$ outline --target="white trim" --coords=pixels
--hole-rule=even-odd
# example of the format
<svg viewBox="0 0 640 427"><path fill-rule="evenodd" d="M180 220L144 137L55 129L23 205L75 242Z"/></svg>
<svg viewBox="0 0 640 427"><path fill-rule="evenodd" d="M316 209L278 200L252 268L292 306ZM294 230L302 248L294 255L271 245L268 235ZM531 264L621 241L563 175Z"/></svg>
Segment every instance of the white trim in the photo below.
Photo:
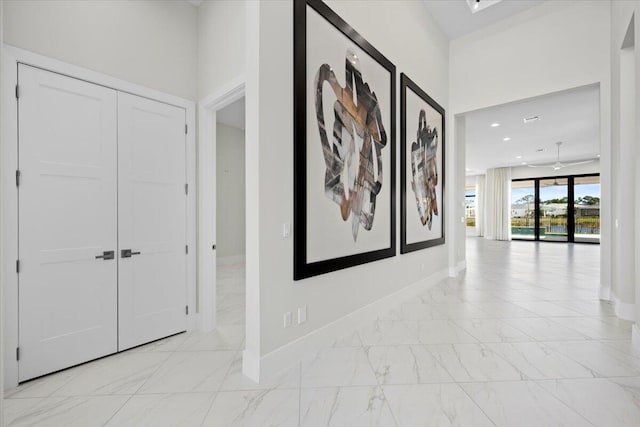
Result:
<svg viewBox="0 0 640 427"><path fill-rule="evenodd" d="M617 317L624 320L633 321L635 320L635 304L622 302L619 297L614 293L616 292L611 291L611 300L615 305L615 313Z"/></svg>
<svg viewBox="0 0 640 427"><path fill-rule="evenodd" d="M600 285L599 294L599 298L600 300L611 301L611 288L602 284Z"/></svg>
<svg viewBox="0 0 640 427"><path fill-rule="evenodd" d="M633 347L639 351L640 351L640 328L637 323L633 325L632 326L632 343Z"/></svg>
<svg viewBox="0 0 640 427"><path fill-rule="evenodd" d="M243 365L245 375L257 382L260 377L269 377L293 365L300 360L311 355L320 350L330 346L347 331L353 330L375 320L381 313L385 313L395 308L402 303L416 296L447 278L448 269L444 269L405 287L387 296L381 298L334 321L303 336L261 357L257 363L257 373L254 355L244 352L245 359Z"/></svg>
<svg viewBox="0 0 640 427"><path fill-rule="evenodd" d="M216 257L212 247L216 242L216 156L216 112L245 96L245 78L242 74L216 93L206 97L198 103L199 118L198 159L198 271L199 311L202 331L212 331L216 326Z"/></svg>
<svg viewBox="0 0 640 427"><path fill-rule="evenodd" d="M17 214L17 191L14 174L18 164L17 155L17 116L16 99L13 95L18 78L17 63L22 63L97 84L124 92L184 108L186 112L186 124L190 130L187 134L187 182L190 188L195 188L196 160L195 103L191 101L103 74L18 48L3 44L4 51L2 92L3 138L1 148L3 197L2 202L3 217L1 226L2 244L2 260L4 267L2 280L4 295L5 312L4 323L4 353L11 354L18 345L18 298L17 275L14 266L18 257ZM190 192L187 199L187 244L191 247L196 248L196 201L195 192ZM189 252L187 264L187 300L190 307L196 307L196 257L194 252ZM18 364L14 357L6 357L4 367L4 389L12 388L18 385ZM187 317L187 326L189 330L193 329L192 315Z"/></svg>
<svg viewBox="0 0 640 427"><path fill-rule="evenodd" d="M449 267L449 277L455 278L456 277L462 272L467 269L466 268L466 260L463 260L458 262L456 266L453 266Z"/></svg>
<svg viewBox="0 0 640 427"><path fill-rule="evenodd" d="M216 261L217 265L227 265L234 264L245 263L246 258L245 255L232 255L234 256L218 257L217 256Z"/></svg>
<svg viewBox="0 0 640 427"><path fill-rule="evenodd" d="M259 383L260 378L261 360L259 356L250 351L245 349L242 354L243 355L242 362L242 370L243 374L254 382ZM295 361L292 362L295 363Z"/></svg>

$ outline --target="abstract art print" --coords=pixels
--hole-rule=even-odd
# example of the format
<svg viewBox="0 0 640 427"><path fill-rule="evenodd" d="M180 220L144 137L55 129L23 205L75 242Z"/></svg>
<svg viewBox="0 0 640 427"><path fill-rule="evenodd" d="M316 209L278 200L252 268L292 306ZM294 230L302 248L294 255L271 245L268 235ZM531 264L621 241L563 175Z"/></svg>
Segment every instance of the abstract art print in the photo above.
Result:
<svg viewBox="0 0 640 427"><path fill-rule="evenodd" d="M445 112L443 108L429 96L405 74L401 74L401 254L445 243L444 226L444 195Z"/></svg>
<svg viewBox="0 0 640 427"><path fill-rule="evenodd" d="M296 0L294 4L294 281L393 256L395 250L395 66L323 2L316 0Z"/></svg>

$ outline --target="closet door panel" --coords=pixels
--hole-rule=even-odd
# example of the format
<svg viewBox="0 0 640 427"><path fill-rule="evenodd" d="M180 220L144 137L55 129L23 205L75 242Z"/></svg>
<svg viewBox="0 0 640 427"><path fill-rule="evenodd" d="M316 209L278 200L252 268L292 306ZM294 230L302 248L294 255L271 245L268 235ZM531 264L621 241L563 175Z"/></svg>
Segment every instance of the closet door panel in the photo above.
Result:
<svg viewBox="0 0 640 427"><path fill-rule="evenodd" d="M19 380L23 381L112 353L117 352L117 260L107 254L117 249L117 122L116 118L117 96L114 90L29 66L19 65L20 98L18 104L19 126L19 256L20 260L19 285Z"/></svg>
<svg viewBox="0 0 640 427"><path fill-rule="evenodd" d="M185 113L184 109L124 93L118 93L118 160L119 286L119 349L122 350L186 330L186 196Z"/></svg>

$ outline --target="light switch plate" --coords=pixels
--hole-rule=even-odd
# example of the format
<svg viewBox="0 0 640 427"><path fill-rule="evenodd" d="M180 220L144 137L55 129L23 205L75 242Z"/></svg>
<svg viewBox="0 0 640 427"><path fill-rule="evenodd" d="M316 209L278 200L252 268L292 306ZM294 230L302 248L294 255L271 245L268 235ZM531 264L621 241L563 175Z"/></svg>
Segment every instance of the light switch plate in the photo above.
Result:
<svg viewBox="0 0 640 427"><path fill-rule="evenodd" d="M289 223L285 223L283 224L283 228L282 235L284 239L289 238L291 234L291 224Z"/></svg>
<svg viewBox="0 0 640 427"><path fill-rule="evenodd" d="M302 307L299 307L298 310L298 324L301 324L307 321L307 307L306 305Z"/></svg>
<svg viewBox="0 0 640 427"><path fill-rule="evenodd" d="M284 328L286 328L291 327L292 323L292 313L290 312L285 312L284 315Z"/></svg>

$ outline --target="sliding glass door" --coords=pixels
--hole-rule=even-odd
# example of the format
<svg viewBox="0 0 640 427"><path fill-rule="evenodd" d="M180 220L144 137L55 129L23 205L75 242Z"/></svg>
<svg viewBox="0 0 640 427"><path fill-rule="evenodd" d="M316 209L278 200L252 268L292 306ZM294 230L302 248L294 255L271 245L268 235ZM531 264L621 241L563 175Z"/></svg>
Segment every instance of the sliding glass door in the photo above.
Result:
<svg viewBox="0 0 640 427"><path fill-rule="evenodd" d="M600 188L599 175L562 176L547 178L521 179L512 181L511 231L513 239L561 242L600 243Z"/></svg>
<svg viewBox="0 0 640 427"><path fill-rule="evenodd" d="M600 198L601 190L599 176L585 176L574 178L574 230L575 242L600 243Z"/></svg>
<svg viewBox="0 0 640 427"><path fill-rule="evenodd" d="M569 178L554 178L550 179L539 180L539 194L538 198L539 202L538 216L539 226L539 239L547 241L568 241L568 211L569 201L568 186Z"/></svg>
<svg viewBox="0 0 640 427"><path fill-rule="evenodd" d="M535 209L536 204L535 199L536 188L534 180L520 180L512 182L512 192L511 197L512 202L511 211L511 224L512 238L516 239L531 240L536 240L535 226L536 222Z"/></svg>

